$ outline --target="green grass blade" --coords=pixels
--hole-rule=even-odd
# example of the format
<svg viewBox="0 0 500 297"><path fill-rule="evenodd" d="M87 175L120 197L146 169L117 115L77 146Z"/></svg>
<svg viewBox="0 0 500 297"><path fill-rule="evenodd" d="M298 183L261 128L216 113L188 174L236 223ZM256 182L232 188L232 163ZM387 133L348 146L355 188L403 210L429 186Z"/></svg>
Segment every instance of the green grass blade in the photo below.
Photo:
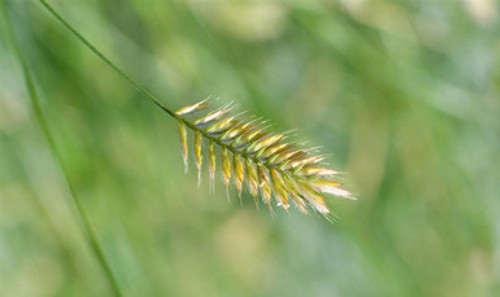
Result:
<svg viewBox="0 0 500 297"><path fill-rule="evenodd" d="M90 223L80 199L69 176L69 170L65 165L47 121L43 111L35 85L33 76L25 58L20 48L11 23L11 19L6 9L4 9L8 29L11 36L12 44L21 66L25 82L29 95L31 106L36 119L40 127L42 133L50 149L61 169L82 224L82 230L92 249L103 269L113 291L116 296L123 296L116 279L109 264L106 259L102 248L99 243Z"/></svg>

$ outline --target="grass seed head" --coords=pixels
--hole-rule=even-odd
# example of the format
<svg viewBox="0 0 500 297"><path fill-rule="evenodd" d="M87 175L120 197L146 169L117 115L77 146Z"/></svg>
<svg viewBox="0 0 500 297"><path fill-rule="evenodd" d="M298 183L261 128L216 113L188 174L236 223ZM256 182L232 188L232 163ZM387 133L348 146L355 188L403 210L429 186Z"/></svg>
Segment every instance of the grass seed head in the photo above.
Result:
<svg viewBox="0 0 500 297"><path fill-rule="evenodd" d="M308 214L310 209L325 215L331 213L325 202L324 194L329 194L340 197L353 199L352 194L343 188L341 183L333 179L338 172L321 166L324 157L316 154L315 149L303 149L292 143L284 142L290 133L275 134L267 131L268 127L261 127L265 122L255 124L256 120L248 121L240 119L241 115L228 115L233 107L229 105L193 119L193 115L207 108L206 99L198 103L188 106L177 111L183 160L187 169L188 152L186 136L186 126L194 131L194 151L198 175L198 184L201 180L203 155L203 139L208 140L208 161L210 188L213 189L216 167L216 147L219 146L221 153L221 163L222 179L225 185L229 196L229 187L232 179L241 198L244 183L255 200L260 193L265 204L272 208L273 195L277 206L288 211L291 201L302 212Z"/></svg>

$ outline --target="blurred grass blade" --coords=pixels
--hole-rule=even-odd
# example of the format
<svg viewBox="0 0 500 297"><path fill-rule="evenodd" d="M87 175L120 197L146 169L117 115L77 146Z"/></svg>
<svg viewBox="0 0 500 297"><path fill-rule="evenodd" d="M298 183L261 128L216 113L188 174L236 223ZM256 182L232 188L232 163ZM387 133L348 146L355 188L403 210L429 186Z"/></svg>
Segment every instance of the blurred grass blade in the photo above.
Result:
<svg viewBox="0 0 500 297"><path fill-rule="evenodd" d="M76 212L80 219L83 232L96 257L101 265L113 291L116 296L123 296L121 290L109 264L105 257L103 250L99 243L86 214L82 203L69 176L69 171L65 164L58 148L43 111L35 85L33 76L25 58L19 46L15 33L12 29L10 18L5 9L6 19L11 32L13 46L21 65L23 74L30 99L31 107L43 135L48 145L62 172L72 199L76 208Z"/></svg>

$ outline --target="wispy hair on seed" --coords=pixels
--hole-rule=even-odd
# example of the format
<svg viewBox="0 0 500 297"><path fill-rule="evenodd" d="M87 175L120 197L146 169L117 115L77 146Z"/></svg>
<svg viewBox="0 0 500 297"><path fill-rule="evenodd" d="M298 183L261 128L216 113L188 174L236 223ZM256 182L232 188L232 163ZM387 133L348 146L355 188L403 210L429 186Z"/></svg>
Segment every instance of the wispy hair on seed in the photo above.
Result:
<svg viewBox="0 0 500 297"><path fill-rule="evenodd" d="M272 208L273 196L276 205L286 210L290 207L291 201L302 212L307 214L311 209L325 215L331 213L326 204L324 193L345 198L355 199L350 192L342 188L342 184L333 178L340 172L322 166L323 156L314 154L316 149L305 149L286 141L288 133L272 133L268 131L263 122L259 124L257 120L247 121L240 118L241 114L231 116L232 104L200 114L204 110L208 108L207 99L183 108L174 113L178 122L183 161L187 172L188 166L188 148L186 126L194 131L194 151L198 176L198 185L200 185L202 174L203 146L205 141L208 145L209 188L213 193L216 167L217 147L220 152L222 179L225 185L229 198L229 189L232 178L241 199L244 183L256 202L259 192L263 202Z"/></svg>

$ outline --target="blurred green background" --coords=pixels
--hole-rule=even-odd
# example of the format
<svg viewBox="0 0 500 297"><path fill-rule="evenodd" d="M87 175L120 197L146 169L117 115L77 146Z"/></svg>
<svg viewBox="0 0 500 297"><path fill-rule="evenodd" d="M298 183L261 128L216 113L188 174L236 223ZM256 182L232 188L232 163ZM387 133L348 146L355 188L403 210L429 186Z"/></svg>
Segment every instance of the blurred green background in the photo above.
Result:
<svg viewBox="0 0 500 297"><path fill-rule="evenodd" d="M145 99L64 29L36 0L5 1L22 50L35 77L44 110L71 179L125 296L500 296L500 41L499 2L494 0L438 1L432 0L354 1L106 0L50 1L63 16L109 57L174 110L211 95L222 98L216 104L234 101L243 109L271 120L277 132L297 128L300 138L330 154L331 167L346 171L342 178L360 200L354 202L329 197L328 203L341 219L334 225L317 215L308 217L293 209L290 216L278 209L273 216L262 204L259 211L246 192L241 206L233 189L233 202L228 204L222 182L217 183L215 195L209 195L207 179L198 189L194 170L184 174L175 121ZM0 22L0 296L110 296L109 284L82 233L65 179L34 118L19 62L7 33L7 20L2 12Z"/></svg>

